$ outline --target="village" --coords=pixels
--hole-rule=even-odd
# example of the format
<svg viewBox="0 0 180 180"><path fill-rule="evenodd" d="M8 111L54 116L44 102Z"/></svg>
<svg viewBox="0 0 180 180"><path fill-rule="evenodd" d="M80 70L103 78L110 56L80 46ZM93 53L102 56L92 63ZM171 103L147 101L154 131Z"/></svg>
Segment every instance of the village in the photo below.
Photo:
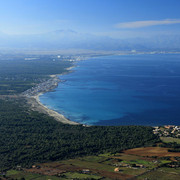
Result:
<svg viewBox="0 0 180 180"><path fill-rule="evenodd" d="M159 135L161 137L167 137L180 138L180 126L170 125L167 125L163 126L158 126L154 127L153 133Z"/></svg>
<svg viewBox="0 0 180 180"><path fill-rule="evenodd" d="M57 75L50 75L50 77L47 81L47 78L41 79L40 78L40 83L20 94L23 96L30 97L39 95L39 94L47 92L52 90L57 87L59 82L62 82ZM88 58L89 57L79 56L67 56L57 55L52 57L52 61L57 61L61 60L73 62L84 60ZM24 60L29 60L27 61L38 59L37 57L33 58L24 58ZM74 66L67 68L67 70L71 70ZM39 80L38 78L37 80Z"/></svg>
<svg viewBox="0 0 180 180"><path fill-rule="evenodd" d="M22 95L28 97L37 96L38 94L46 92L52 90L57 86L60 81L60 79L56 76L55 76L51 78L50 79L39 84L34 87L31 87L33 88L27 90L20 95Z"/></svg>

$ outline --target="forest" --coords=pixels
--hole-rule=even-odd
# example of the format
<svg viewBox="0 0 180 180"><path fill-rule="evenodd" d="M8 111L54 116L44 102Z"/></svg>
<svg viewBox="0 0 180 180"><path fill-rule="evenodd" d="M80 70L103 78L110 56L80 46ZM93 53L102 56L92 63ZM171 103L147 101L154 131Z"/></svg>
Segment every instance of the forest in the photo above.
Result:
<svg viewBox="0 0 180 180"><path fill-rule="evenodd" d="M81 125L66 125L56 121L52 117L29 110L25 105L24 99L4 99L0 101L0 151L0 166L1 170L11 168L20 165L24 167L28 167L37 162L45 162L71 158L78 156L90 155L108 152L115 153L126 149L143 146L151 145L159 141L159 137L153 134L151 127L135 126L98 126L84 127Z"/></svg>
<svg viewBox="0 0 180 180"><path fill-rule="evenodd" d="M28 56L22 55L20 56L0 57L0 95L9 95L21 93L43 81L47 80L49 77L49 75L55 74L59 74L68 72L67 68L71 66L72 66L72 62L65 60L65 58L61 59L57 59L57 57L52 55L36 56L31 56L29 57L36 58L31 60L26 60Z"/></svg>

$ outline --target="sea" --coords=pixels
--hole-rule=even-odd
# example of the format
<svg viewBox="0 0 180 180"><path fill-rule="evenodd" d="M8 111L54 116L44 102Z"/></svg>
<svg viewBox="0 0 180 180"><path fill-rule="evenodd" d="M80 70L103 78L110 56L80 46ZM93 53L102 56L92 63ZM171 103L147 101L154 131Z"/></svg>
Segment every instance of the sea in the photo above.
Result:
<svg viewBox="0 0 180 180"><path fill-rule="evenodd" d="M173 125L180 125L180 54L140 54L138 55L124 55L102 56L90 58L86 60L76 62L72 72L64 75L60 75L59 77L62 81L57 88L40 96L40 102L49 108L54 110L65 116L69 120L88 125L106 125L110 126L127 125L143 125L148 126Z"/></svg>

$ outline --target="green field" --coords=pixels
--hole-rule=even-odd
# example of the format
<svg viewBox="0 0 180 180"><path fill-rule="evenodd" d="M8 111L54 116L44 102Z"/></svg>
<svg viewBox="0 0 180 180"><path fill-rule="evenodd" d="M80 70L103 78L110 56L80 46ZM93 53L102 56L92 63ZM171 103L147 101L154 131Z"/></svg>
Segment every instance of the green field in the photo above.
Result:
<svg viewBox="0 0 180 180"><path fill-rule="evenodd" d="M87 169L85 168L92 169L90 168L94 169L103 170L112 172L114 171L114 167L110 165L102 164L104 163L99 163L96 161L93 162L88 160L89 158L86 160L86 158L82 158L84 159L75 159L64 161L61 162L64 164L73 164L71 165L81 167Z"/></svg>
<svg viewBox="0 0 180 180"><path fill-rule="evenodd" d="M13 170L9 170L7 173L6 177L13 178L13 179L22 180L24 178L26 180L32 180L36 179L37 180L50 180L71 179L99 179L103 178L101 176L88 174L76 173L78 172L73 173L71 172L65 173L61 176L60 177L52 176L47 176L39 174L28 173L26 172Z"/></svg>
<svg viewBox="0 0 180 180"><path fill-rule="evenodd" d="M180 138L166 137L162 137L160 138L163 142L167 143L171 143L175 142L179 144L180 144Z"/></svg>
<svg viewBox="0 0 180 180"><path fill-rule="evenodd" d="M176 180L180 179L180 169L178 168L179 169L169 168L160 168L157 170L153 171L146 173L146 174L139 177L137 178L139 179L143 179L147 178L149 180Z"/></svg>
<svg viewBox="0 0 180 180"><path fill-rule="evenodd" d="M53 180L57 180L61 179L59 177L51 176L46 176L38 174L23 172L24 171L10 170L8 171L7 172L6 177L12 178L14 179L21 180L23 178L26 180L34 180L32 179L41 180L46 180L50 179Z"/></svg>
<svg viewBox="0 0 180 180"><path fill-rule="evenodd" d="M75 179L73 178L82 179L101 179L102 177L101 176L93 175L83 174L79 173L75 173L67 172L69 173L64 173L62 177L60 178L64 177L66 179Z"/></svg>

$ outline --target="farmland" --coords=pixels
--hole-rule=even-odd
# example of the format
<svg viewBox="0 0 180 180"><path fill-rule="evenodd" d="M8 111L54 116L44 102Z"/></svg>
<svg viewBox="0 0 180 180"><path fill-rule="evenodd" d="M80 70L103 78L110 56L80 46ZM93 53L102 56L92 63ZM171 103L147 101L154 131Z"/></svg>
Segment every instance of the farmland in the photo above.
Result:
<svg viewBox="0 0 180 180"><path fill-rule="evenodd" d="M50 179L54 180L59 179L118 179L143 179L147 178L151 180L160 179L167 179L172 180L180 178L180 168L178 164L179 162L180 154L176 153L168 152L168 148L158 147L144 147L142 148L137 148L126 150L122 152L113 154L111 153L100 154L95 156L90 156L78 157L78 158L59 161L35 164L32 168L24 168L17 170L11 170L7 172L6 176L13 178L19 179L24 178L28 180L35 178L39 180L44 179ZM177 164L175 168L171 168L173 163Z"/></svg>
<svg viewBox="0 0 180 180"><path fill-rule="evenodd" d="M180 144L180 138L166 137L161 137L160 139L164 142L166 143L175 142L179 144Z"/></svg>
<svg viewBox="0 0 180 180"><path fill-rule="evenodd" d="M140 156L146 156L150 157L154 156L161 157L170 157L168 156L173 157L180 156L180 153L178 153L168 152L168 148L154 147L148 147L144 148L145 147L141 148L130 149L124 152L127 154L130 154Z"/></svg>

